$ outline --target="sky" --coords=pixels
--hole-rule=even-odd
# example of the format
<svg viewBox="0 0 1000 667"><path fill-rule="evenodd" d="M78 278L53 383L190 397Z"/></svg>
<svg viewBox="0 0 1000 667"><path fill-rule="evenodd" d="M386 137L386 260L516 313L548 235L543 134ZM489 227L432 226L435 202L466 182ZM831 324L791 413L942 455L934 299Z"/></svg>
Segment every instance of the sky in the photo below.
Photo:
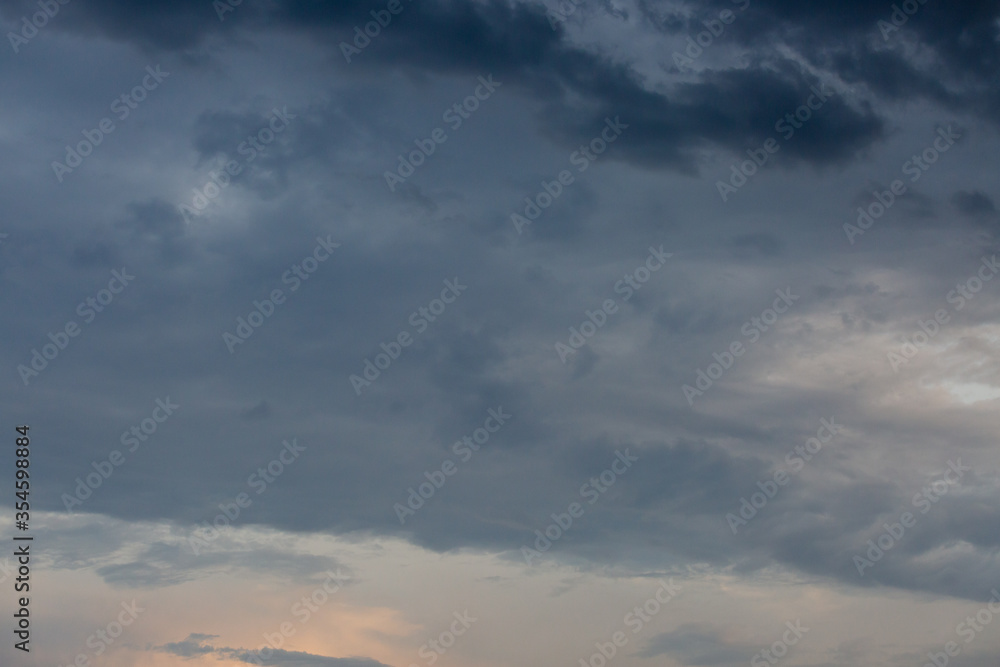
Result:
<svg viewBox="0 0 1000 667"><path fill-rule="evenodd" d="M4 456L2 539L31 535L30 591L17 593L14 546L0 554L1 607L9 620L29 595L30 653L5 622L2 665L365 667L701 667L996 666L1000 652L1000 476L995 456L1000 394L1000 191L1000 2L791 2L784 0L391 0L324 2L301 0L0 0L2 98L0 102L0 308L0 424L12 451L28 425L30 527L15 528L15 451Z"/></svg>

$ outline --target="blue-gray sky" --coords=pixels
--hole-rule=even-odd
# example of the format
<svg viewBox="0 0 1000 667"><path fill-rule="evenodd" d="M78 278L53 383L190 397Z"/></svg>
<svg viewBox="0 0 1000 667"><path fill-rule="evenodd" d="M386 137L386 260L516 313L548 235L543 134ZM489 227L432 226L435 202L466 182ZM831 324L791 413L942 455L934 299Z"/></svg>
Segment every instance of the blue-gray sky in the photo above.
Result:
<svg viewBox="0 0 1000 667"><path fill-rule="evenodd" d="M782 0L377 1L373 2L68 0L67 4L1 0L4 96L0 105L3 352L0 392L4 428L31 425L32 520L37 542L33 654L0 645L3 664L69 664L82 653L96 665L579 665L621 630L627 640L608 661L624 666L744 665L788 636L786 621L811 628L777 659L790 666L917 665L955 640L957 666L996 665L1000 650L994 627L960 625L1000 595L1000 482L994 452L1000 394L997 182L1000 110L1000 2L786 2ZM135 599L146 611L100 654L87 640ZM682 590L637 629L627 615L671 579ZM286 622L293 630L265 657L254 653ZM330 597L307 615L294 603L320 590ZM463 632L442 652L427 645L451 628Z"/></svg>

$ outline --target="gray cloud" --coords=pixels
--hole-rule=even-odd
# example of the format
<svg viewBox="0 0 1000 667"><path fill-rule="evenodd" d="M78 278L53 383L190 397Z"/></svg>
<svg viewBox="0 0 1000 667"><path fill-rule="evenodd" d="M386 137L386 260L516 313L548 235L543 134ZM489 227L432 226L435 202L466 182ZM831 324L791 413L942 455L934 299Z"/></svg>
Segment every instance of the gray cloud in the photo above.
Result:
<svg viewBox="0 0 1000 667"><path fill-rule="evenodd" d="M691 561L750 577L776 566L844 588L893 587L977 600L997 579L997 474L990 457L995 399L962 403L954 387L1000 387L994 329L1000 307L995 281L957 310L946 296L995 252L996 3L929 3L887 42L875 23L892 9L864 2L830 5L762 0L738 20L691 74L670 70L671 54L703 20L734 3L636 3L614 14L596 5L577 23L552 29L540 5L415 1L349 66L337 46L372 9L365 3L243 3L222 22L206 2L70 3L30 48L1 65L19 108L3 107L5 237L0 248L5 341L0 395L12 413L43 426L48 447L37 452L39 508L54 511L152 412L156 398L169 396L183 406L105 479L81 508L128 523L165 520L178 531L111 558L87 530L65 525L47 535L61 569L92 569L115 587L167 587L222 572L267 567L306 579L335 561L220 541L217 549L198 557L183 551L183 537L242 492L253 498L237 525L364 538L397 537L439 552L476 549L510 558L612 462L616 450L628 448L642 461L595 502L547 556L644 572ZM862 578L851 560L953 458L960 456L976 470ZM60 184L50 164L108 113L108 100L130 88L145 63L162 61L172 77ZM850 429L735 536L724 519L831 416ZM929 145L938 126L954 121L966 136L851 246L842 229L902 172L901 165ZM839 90L728 203L719 199L715 183L826 81ZM277 106L300 116L191 222L178 211ZM442 114L491 72L504 86L429 156L397 193L386 189L384 174L443 122ZM736 659L715 630L696 627L659 636L644 651L709 665ZM885 356L943 307L952 319L906 369L894 374ZM519 237L509 219L565 169L576 178ZM609 298L620 307L564 366L553 349ZM630 126L600 159L579 172L569 156L617 115ZM72 319L83 330L26 387L17 372ZM403 525L393 510L448 460L459 470ZM222 338L276 289L287 297L232 355ZM748 348L692 407L681 392L736 341ZM466 462L452 448L499 406L514 417ZM137 278L88 324L76 310L124 266ZM403 331L414 339L359 397L349 383ZM297 438L307 450L258 495L249 481L277 457L286 438ZM802 300L754 341L744 331L788 285ZM660 244L676 255L626 300L620 286ZM294 290L283 278L311 254L318 236L342 245ZM457 277L469 290L418 332L413 320ZM243 649L214 649L196 635L163 648L182 658ZM283 652L276 664L372 664ZM3 19L16 22L31 3L2 2Z"/></svg>
<svg viewBox="0 0 1000 667"><path fill-rule="evenodd" d="M382 663L369 658L356 657L336 658L296 651L289 651L281 649L272 649L262 652L225 647L215 647L203 642L217 636L194 633L183 641L170 643L157 647L158 651L184 658L188 658L204 655L216 655L220 659L230 659L249 664L267 665L275 667L387 667Z"/></svg>

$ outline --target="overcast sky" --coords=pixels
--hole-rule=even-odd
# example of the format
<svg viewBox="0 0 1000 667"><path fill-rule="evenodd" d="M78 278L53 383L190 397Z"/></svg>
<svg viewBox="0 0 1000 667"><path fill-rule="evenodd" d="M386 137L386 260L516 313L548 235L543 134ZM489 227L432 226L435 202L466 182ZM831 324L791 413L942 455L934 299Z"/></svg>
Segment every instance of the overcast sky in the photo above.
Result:
<svg viewBox="0 0 1000 667"><path fill-rule="evenodd" d="M377 0L371 1L231 0L0 0L3 34L1 121L2 431L13 446L16 425L31 425L32 653L16 651L9 629L0 647L2 664L139 666L264 664L282 667L550 667L921 666L936 656L958 667L996 666L1000 654L1000 538L1000 477L995 455L1000 401L1000 191L1000 2L794 2L783 0ZM12 555L1 561L5 614L14 610ZM13 453L5 463L3 502L13 517Z"/></svg>

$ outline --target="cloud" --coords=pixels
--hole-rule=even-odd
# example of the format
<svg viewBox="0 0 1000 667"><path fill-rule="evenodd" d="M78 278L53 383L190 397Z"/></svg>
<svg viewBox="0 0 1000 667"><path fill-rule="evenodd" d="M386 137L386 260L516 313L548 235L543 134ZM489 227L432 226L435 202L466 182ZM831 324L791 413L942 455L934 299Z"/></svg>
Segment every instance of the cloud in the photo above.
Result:
<svg viewBox="0 0 1000 667"><path fill-rule="evenodd" d="M747 643L740 643L727 638L721 629L702 624L685 624L672 631L658 634L649 640L638 656L645 658L653 658L667 654L685 665L699 667L727 667L745 663L755 652L754 645Z"/></svg>
<svg viewBox="0 0 1000 667"><path fill-rule="evenodd" d="M192 633L184 640L177 642L172 642L156 648L161 651L184 658L191 658L216 652L216 649L204 643L206 640L217 638L217 635L210 635L198 633Z"/></svg>
<svg viewBox="0 0 1000 667"><path fill-rule="evenodd" d="M225 647L215 647L203 642L217 636L194 633L181 642L169 643L156 647L157 651L184 658L196 657L202 655L214 655L221 659L230 659L249 664L266 665L274 667L387 667L385 664L369 658L357 657L336 658L296 651L289 651L281 649L268 649L264 651L255 651Z"/></svg>
<svg viewBox="0 0 1000 667"><path fill-rule="evenodd" d="M606 562L639 573L687 562L749 580L776 569L864 596L889 588L978 600L1000 574L997 476L986 453L995 436L995 399L961 403L947 386L999 387L996 280L957 310L946 296L998 248L984 226L952 225L948 212L991 223L995 216L997 3L928 3L887 41L876 26L892 7L858 2L823 5L756 0L698 62L697 71L676 71L672 53L731 2L593 4L554 31L538 3L412 1L350 65L338 47L373 10L367 3L243 2L221 22L208 1L128 4L100 0L65 4L44 34L4 70L12 104L2 110L6 217L0 271L6 280L2 396L11 413L44 427L49 447L37 450L38 510L62 516L41 532L56 571L91 571L114 588L166 589L235 572L268 571L306 580L340 562L298 543L279 549L266 536L333 534L360 541L399 538L440 553L484 552L507 562L626 447L642 461L595 503L545 557L596 573ZM851 559L959 454L977 469L862 579ZM108 101L134 86L139 57L173 72L161 92L109 135L63 184L54 180L50 165L108 113ZM842 229L895 178L941 124L953 118L967 136L852 246ZM268 117L286 104L299 117L199 216L186 221L178 210ZM831 416L849 428L735 536L725 520ZM824 84L837 90L731 201L721 202L714 184ZM387 190L384 176L491 72L503 84L496 95L449 136L397 193ZM52 341L123 265L138 277L26 386L16 370ZM63 515L64 503L149 416L156 399L167 395L184 406L95 487L81 514ZM646 651L719 665L744 647L720 629L698 625L653 640ZM186 538L243 492L253 500L235 526L198 557L186 549ZM609 298L619 312L564 366L553 347ZM951 323L898 375L886 358L943 307ZM566 168L575 182L518 237L509 218ZM618 142L583 172L568 157L598 134L607 117L628 124ZM693 407L681 391L736 343L748 348ZM448 462L458 470L405 525L393 510ZM500 406L514 418L467 462L454 449ZM359 397L349 382L405 332L414 339ZM676 257L626 299L621 285L660 243ZM231 355L221 337L265 307L277 288L286 298ZM306 445L304 455L258 494L256 486L289 437ZM456 276L470 291L418 331L414 323ZM319 237L335 239L342 247L291 290ZM766 311L786 285L803 298L773 324ZM218 654L204 636L167 645L177 656ZM2 2L4 19L17 22L30 3Z"/></svg>
<svg viewBox="0 0 1000 667"><path fill-rule="evenodd" d="M971 217L995 214L997 210L992 199L984 193L979 191L959 191L952 195L951 202L963 215Z"/></svg>
<svg viewBox="0 0 1000 667"><path fill-rule="evenodd" d="M697 169L696 153L707 146L718 146L740 155L773 134L775 122L805 103L818 79L786 56L773 53L762 55L752 67L705 70L696 82L675 83L668 92L652 91L629 65L566 42L562 30L553 31L544 13L536 5L490 0L476 3L446 1L406 5L406 11L377 38L377 43L357 58L362 67L415 68L433 74L493 74L510 90L545 100L546 108L539 118L550 139L571 150L600 130L605 117L621 116L630 128L610 157L648 168L664 168L689 173ZM79 10L62 22L64 29L103 28L110 36L170 50L191 48L216 30L229 34L237 23L215 20L203 5L184 3L171 8L170 20L162 21L164 9L155 3L140 22L129 8L107 2ZM884 121L871 109L834 98L784 151L796 160L818 165L841 164L885 136ZM244 30L262 29L265 15L270 24L311 34L330 49L351 38L350 30L367 15L362 6L351 3L330 7L285 0L267 8L240 7L235 16ZM223 111L202 114L194 143L202 157L234 147L254 123L249 115ZM128 33L117 27L128 23Z"/></svg>

